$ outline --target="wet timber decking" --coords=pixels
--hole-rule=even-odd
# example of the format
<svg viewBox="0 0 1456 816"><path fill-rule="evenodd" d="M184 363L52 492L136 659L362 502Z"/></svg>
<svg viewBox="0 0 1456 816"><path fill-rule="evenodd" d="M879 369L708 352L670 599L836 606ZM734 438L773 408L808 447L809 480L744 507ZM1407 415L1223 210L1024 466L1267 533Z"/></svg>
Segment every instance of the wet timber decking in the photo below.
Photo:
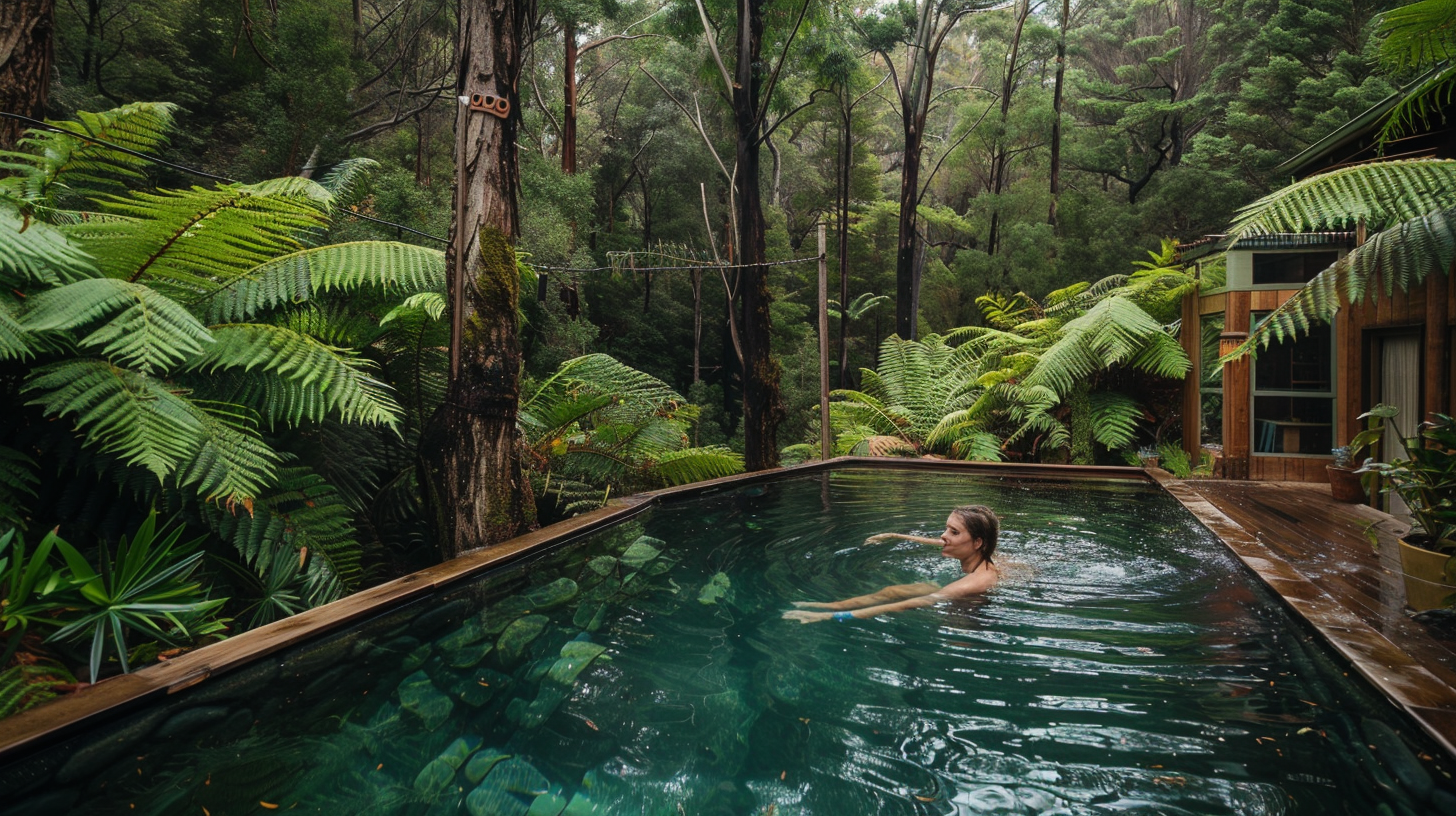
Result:
<svg viewBox="0 0 1456 816"><path fill-rule="evenodd" d="M1456 641L1449 639L1450 632L1412 620L1405 609L1405 594L1399 569L1397 539L1408 529L1405 524L1368 506L1335 503L1326 484L1208 480L1176 481L1159 472L1153 475L1218 535L1299 614L1315 627L1365 676L1456 755ZM1366 529L1376 536L1380 550L1372 549Z"/></svg>

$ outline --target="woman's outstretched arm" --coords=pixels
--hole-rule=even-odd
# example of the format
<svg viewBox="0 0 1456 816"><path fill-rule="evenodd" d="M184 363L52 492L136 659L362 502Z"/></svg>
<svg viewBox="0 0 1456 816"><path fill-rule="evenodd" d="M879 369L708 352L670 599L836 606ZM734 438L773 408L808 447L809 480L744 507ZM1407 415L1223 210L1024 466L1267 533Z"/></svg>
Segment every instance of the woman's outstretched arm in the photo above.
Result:
<svg viewBox="0 0 1456 816"><path fill-rule="evenodd" d="M864 608L899 600L925 596L937 591L942 587L932 583L919 583L915 584L897 585L888 586L874 593L834 602L793 602L794 606L799 608L833 610L851 610Z"/></svg>
<svg viewBox="0 0 1456 816"><path fill-rule="evenodd" d="M937 537L933 538L896 533L882 533L872 535L866 538L864 544L880 543L896 539L930 545L941 546L943 543L941 539Z"/></svg>

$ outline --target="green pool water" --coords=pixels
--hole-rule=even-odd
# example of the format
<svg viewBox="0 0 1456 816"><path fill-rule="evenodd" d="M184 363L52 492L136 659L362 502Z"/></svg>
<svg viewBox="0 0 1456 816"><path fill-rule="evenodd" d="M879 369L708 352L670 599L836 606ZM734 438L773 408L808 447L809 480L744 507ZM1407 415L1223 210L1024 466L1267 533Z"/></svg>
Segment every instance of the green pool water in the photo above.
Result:
<svg viewBox="0 0 1456 816"><path fill-rule="evenodd" d="M0 813L315 814L778 814L1419 814L1447 812L1447 763L1393 708L1353 677L1176 502L1149 485L1130 482L1028 482L947 474L844 471L723 491L657 508L633 520L242 671L214 679L159 706L0 769ZM780 619L793 601L838 599L897 583L952 579L956 566L922 544L861 545L867 534L889 531L937 535L950 506L987 503L1003 516L1001 558L1024 565L982 602L949 604L863 621L804 625ZM1438 780L1434 795L1419 782L1423 773Z"/></svg>

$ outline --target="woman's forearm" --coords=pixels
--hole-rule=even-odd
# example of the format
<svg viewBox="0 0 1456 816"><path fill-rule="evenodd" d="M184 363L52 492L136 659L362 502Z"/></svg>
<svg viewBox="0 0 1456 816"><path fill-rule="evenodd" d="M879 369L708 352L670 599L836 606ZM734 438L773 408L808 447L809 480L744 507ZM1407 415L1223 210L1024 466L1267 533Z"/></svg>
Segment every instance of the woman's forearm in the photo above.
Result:
<svg viewBox="0 0 1456 816"><path fill-rule="evenodd" d="M859 608L849 613L851 617L862 619L869 619L879 615L934 605L942 599L934 593L930 593L893 602Z"/></svg>
<svg viewBox="0 0 1456 816"><path fill-rule="evenodd" d="M853 610L866 608L904 599L928 595L941 589L938 585L927 583L899 585L888 586L875 593L825 604L820 608L835 610Z"/></svg>

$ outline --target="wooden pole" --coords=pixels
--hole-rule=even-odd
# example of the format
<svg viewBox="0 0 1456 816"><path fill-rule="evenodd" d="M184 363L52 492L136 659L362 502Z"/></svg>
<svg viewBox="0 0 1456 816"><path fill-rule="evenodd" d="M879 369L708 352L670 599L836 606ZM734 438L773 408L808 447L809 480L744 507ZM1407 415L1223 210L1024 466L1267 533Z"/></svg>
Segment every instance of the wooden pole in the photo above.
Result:
<svg viewBox="0 0 1456 816"><path fill-rule="evenodd" d="M828 396L829 388L828 349L827 282L827 259L826 226L821 222L818 226L818 308L820 396L821 444L821 460L828 460L831 456L831 445ZM841 303L841 309L846 308Z"/></svg>

